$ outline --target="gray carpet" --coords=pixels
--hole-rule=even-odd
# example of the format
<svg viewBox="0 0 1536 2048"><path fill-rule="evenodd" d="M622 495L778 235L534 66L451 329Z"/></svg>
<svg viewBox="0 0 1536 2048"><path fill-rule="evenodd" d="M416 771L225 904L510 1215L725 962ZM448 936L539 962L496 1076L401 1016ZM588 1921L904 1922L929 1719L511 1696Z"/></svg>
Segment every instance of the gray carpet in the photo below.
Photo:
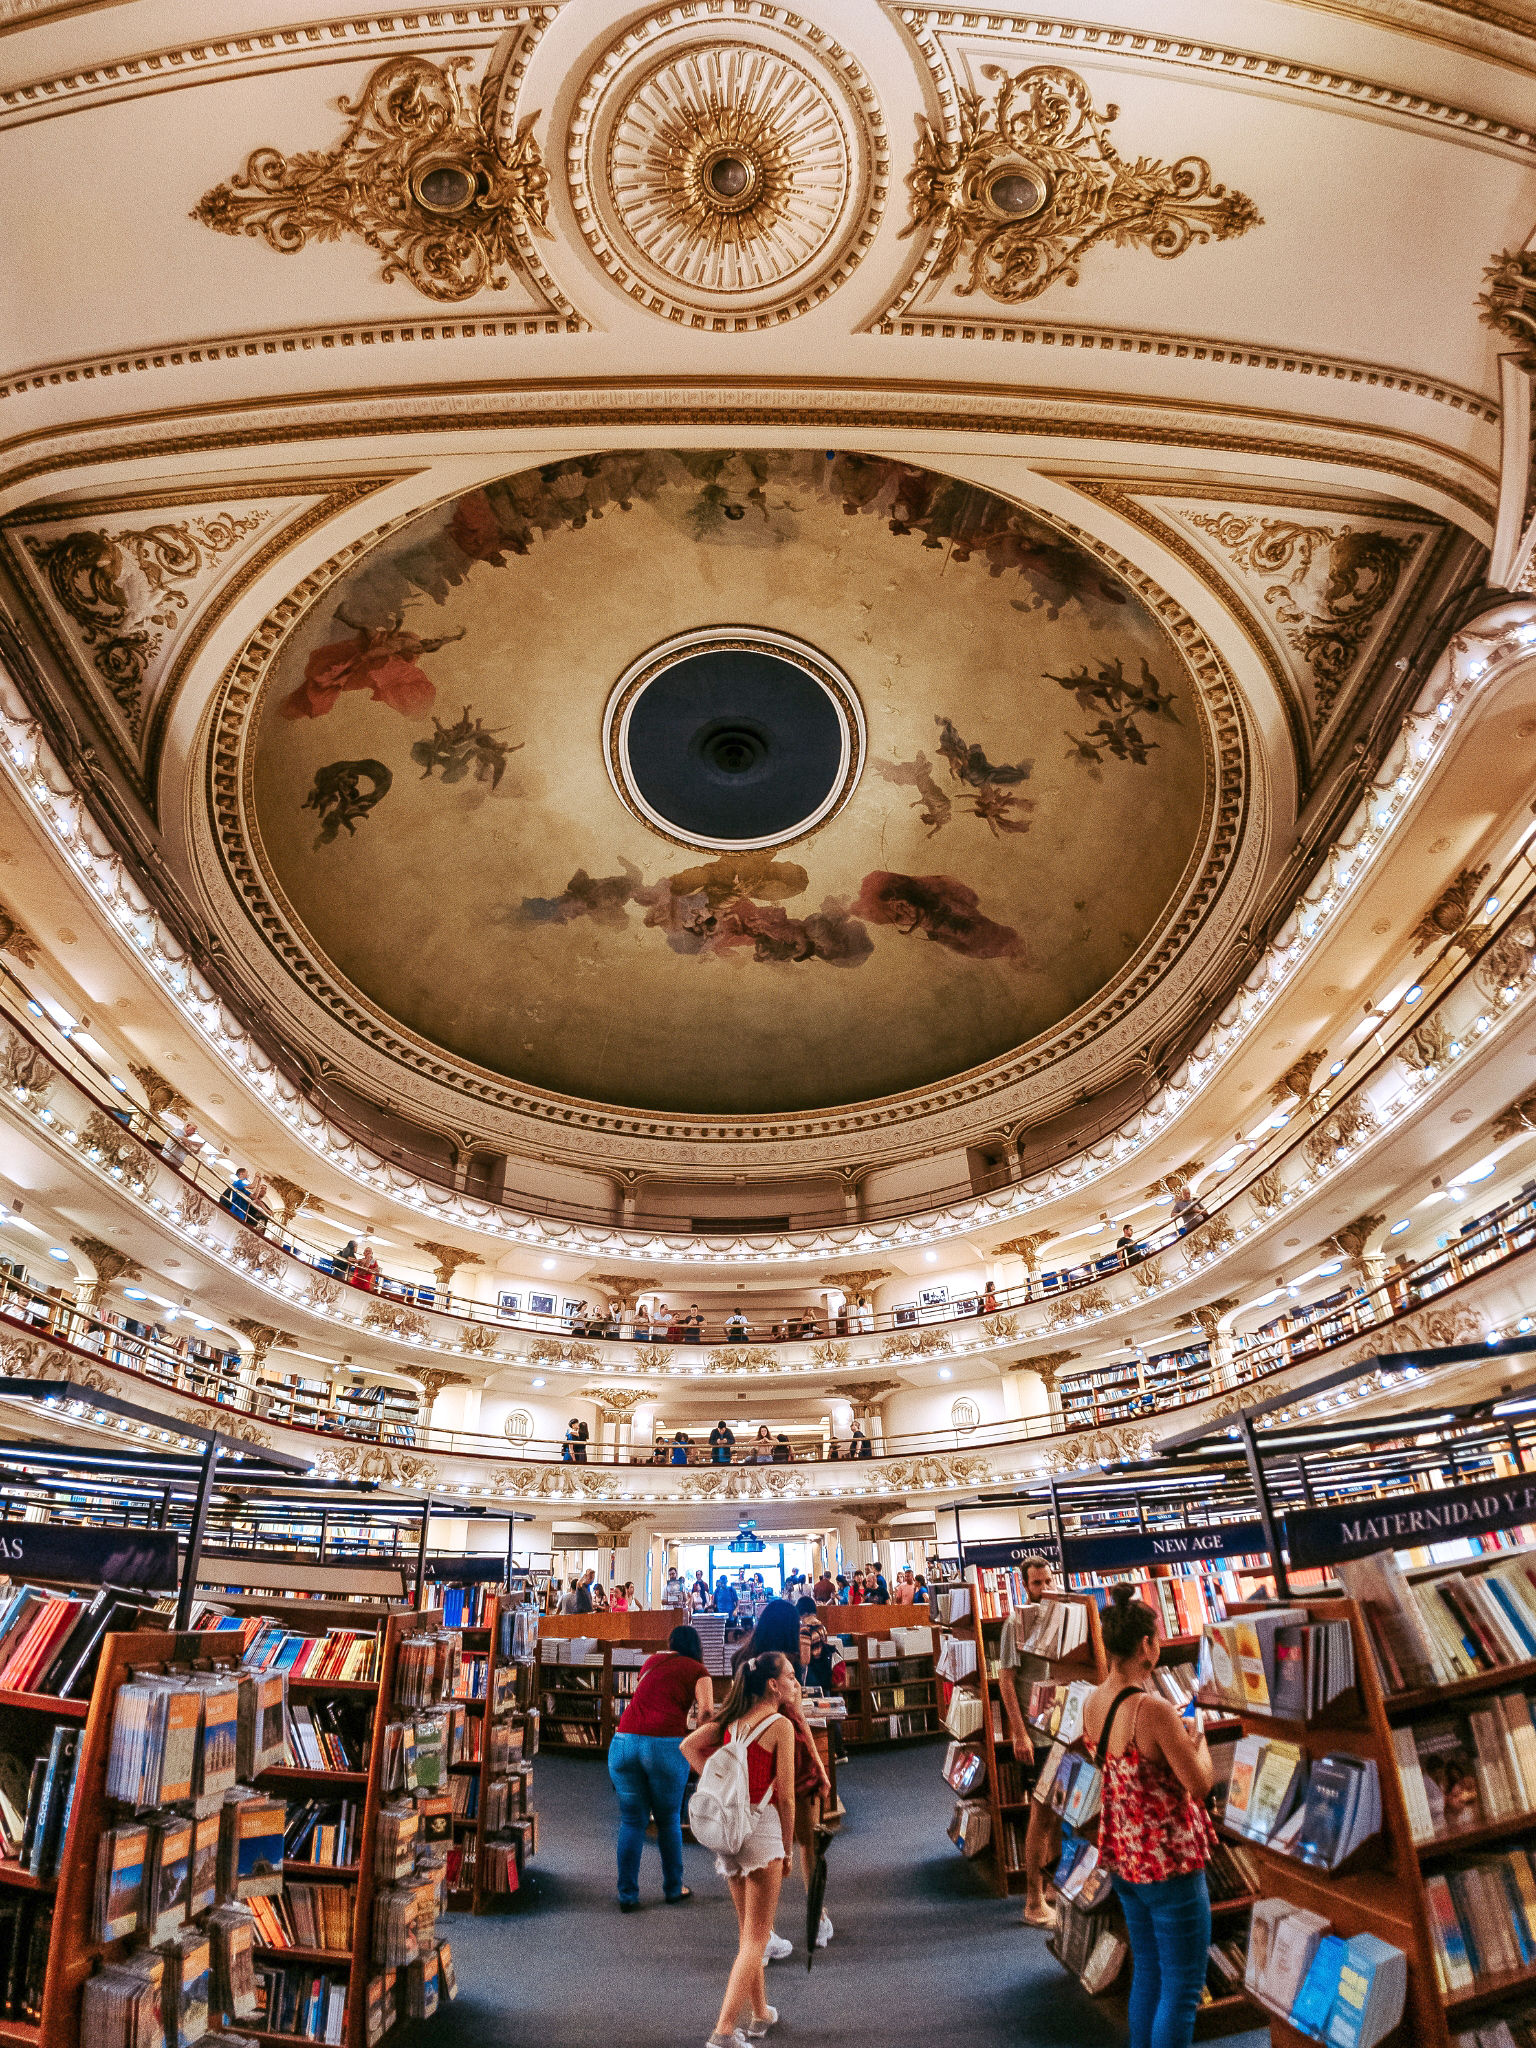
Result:
<svg viewBox="0 0 1536 2048"><path fill-rule="evenodd" d="M939 1776L943 1745L860 1754L839 1776L849 1816L830 1852L828 1905L837 1934L807 1975L804 1958L804 1893L797 1876L786 1888L777 1927L797 1943L794 1958L769 1968L769 1996L782 2015L771 2040L797 2048L917 2048L939 2034L967 2048L1121 2048L1124 2032L1046 1953L1043 1937L1019 1925L1020 1901L994 1899L943 1834L953 1798ZM408 2026L393 2038L404 2048L449 2048L449 2036L474 2048L701 2048L711 2030L735 1942L735 1923L725 1885L702 1850L685 1848L692 1904L671 1909L660 1904L660 1868L654 1845L648 1843L641 1875L645 1911L621 1916L614 1895L615 1802L603 1760L545 1753L534 1773L541 1831L536 1893L519 1909L497 1917L447 1919L460 1987L458 2001L433 2020ZM1233 2037L1232 2048L1266 2048L1267 2032Z"/></svg>

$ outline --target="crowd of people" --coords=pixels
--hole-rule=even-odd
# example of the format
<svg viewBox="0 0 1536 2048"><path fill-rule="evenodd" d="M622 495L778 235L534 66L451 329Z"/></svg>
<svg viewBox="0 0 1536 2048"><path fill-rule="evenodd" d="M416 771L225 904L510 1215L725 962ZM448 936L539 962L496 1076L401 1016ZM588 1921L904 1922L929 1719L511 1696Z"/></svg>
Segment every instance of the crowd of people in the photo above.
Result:
<svg viewBox="0 0 1536 2048"><path fill-rule="evenodd" d="M724 1417L711 1429L706 1443L697 1443L691 1433L678 1429L670 1437L659 1431L654 1439L651 1463L655 1465L682 1466L693 1464L787 1464L798 1460L835 1461L873 1457L873 1444L861 1421L834 1422L828 1440L818 1436L794 1444L787 1431L774 1432L766 1422L759 1425L754 1438L747 1439L738 1454L738 1438ZM571 1443L571 1432L582 1426L573 1420L567 1432L567 1445Z"/></svg>
<svg viewBox="0 0 1536 2048"><path fill-rule="evenodd" d="M802 1603L808 1613L827 1606L886 1604L897 1606L927 1604L930 1596L925 1576L909 1566L896 1570L889 1581L879 1567L873 1564L843 1575L824 1571L812 1586L804 1572L785 1575L783 1599ZM733 1578L721 1575L712 1588L700 1570L689 1580L673 1565L661 1590L657 1607L686 1616L709 1612L724 1614L738 1621L755 1622L775 1598L761 1573L742 1573ZM639 1611L645 1606L632 1581L604 1588L590 1568L556 1593L556 1611L562 1614Z"/></svg>

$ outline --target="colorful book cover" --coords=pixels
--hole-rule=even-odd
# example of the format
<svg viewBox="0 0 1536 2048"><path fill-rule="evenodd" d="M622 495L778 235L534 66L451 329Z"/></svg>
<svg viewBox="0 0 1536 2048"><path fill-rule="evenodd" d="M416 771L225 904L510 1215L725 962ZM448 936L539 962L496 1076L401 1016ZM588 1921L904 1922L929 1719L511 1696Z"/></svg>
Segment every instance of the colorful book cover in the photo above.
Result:
<svg viewBox="0 0 1536 2048"><path fill-rule="evenodd" d="M1325 1935L1320 1941L1290 2013L1291 2022L1302 2032L1317 2038L1321 2037L1335 2001L1341 1971L1347 1956L1347 1943L1335 1935Z"/></svg>

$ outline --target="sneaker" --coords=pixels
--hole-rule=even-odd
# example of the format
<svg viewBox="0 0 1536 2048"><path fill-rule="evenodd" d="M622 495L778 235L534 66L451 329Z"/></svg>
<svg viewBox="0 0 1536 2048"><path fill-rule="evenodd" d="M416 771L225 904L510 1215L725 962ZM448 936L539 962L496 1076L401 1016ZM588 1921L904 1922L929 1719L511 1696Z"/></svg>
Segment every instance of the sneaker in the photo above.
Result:
<svg viewBox="0 0 1536 2048"><path fill-rule="evenodd" d="M765 1946L764 1953L764 1962L773 1962L785 1959L793 1953L793 1943L774 1932L772 1932Z"/></svg>
<svg viewBox="0 0 1536 2048"><path fill-rule="evenodd" d="M820 1949L825 1948L833 1937L834 1927L829 1917L823 1912L819 1922L816 1939L816 1947Z"/></svg>
<svg viewBox="0 0 1536 2048"><path fill-rule="evenodd" d="M776 2008L770 2006L762 2020L751 2016L745 2024L745 2032L749 2040L762 2038L777 2023L779 2016Z"/></svg>
<svg viewBox="0 0 1536 2048"><path fill-rule="evenodd" d="M706 2044L706 2048L748 2048L746 2036L738 2029L734 2029L725 2035L718 2031L712 2032Z"/></svg>

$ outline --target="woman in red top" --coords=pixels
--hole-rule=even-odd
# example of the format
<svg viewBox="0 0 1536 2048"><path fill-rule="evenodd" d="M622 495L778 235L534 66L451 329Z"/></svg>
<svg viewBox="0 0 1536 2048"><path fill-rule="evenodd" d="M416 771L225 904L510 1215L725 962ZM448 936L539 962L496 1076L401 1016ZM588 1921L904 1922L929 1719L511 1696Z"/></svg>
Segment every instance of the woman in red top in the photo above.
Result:
<svg viewBox="0 0 1536 2048"><path fill-rule="evenodd" d="M1082 1731L1103 1775L1099 1837L1099 1861L1108 1866L1125 1915L1134 1965L1129 2014L1130 2048L1189 2048L1207 1968L1212 1923L1205 1869L1216 1836L1203 1802L1213 1783L1213 1769L1204 1733L1187 1725L1173 1705L1152 1689L1150 1675L1161 1653L1155 1615L1122 1584L1114 1587L1101 1623L1110 1676L1087 1700Z"/></svg>
<svg viewBox="0 0 1536 2048"><path fill-rule="evenodd" d="M692 1895L683 1882L681 1810L690 1770L680 1754L691 1708L701 1722L713 1712L712 1680L703 1665L701 1640L694 1628L682 1625L671 1630L667 1649L648 1657L610 1745L607 1767L617 1795L620 1815L617 1848L619 1905L623 1912L639 1908L639 1874L648 1818L655 1816L666 1903L679 1903Z"/></svg>
<svg viewBox="0 0 1536 2048"><path fill-rule="evenodd" d="M681 1744L685 1765L698 1770L724 1741L747 1747L748 1792L757 1814L752 1832L734 1856L717 1856L717 1868L727 1879L738 1919L739 1941L717 2022L706 2048L746 2048L776 2023L778 2012L765 2001L764 1950L771 1933L782 1880L790 1871L795 1814L793 1715L799 1709L800 1689L793 1662L781 1652L769 1650L739 1663L729 1695L717 1713Z"/></svg>

